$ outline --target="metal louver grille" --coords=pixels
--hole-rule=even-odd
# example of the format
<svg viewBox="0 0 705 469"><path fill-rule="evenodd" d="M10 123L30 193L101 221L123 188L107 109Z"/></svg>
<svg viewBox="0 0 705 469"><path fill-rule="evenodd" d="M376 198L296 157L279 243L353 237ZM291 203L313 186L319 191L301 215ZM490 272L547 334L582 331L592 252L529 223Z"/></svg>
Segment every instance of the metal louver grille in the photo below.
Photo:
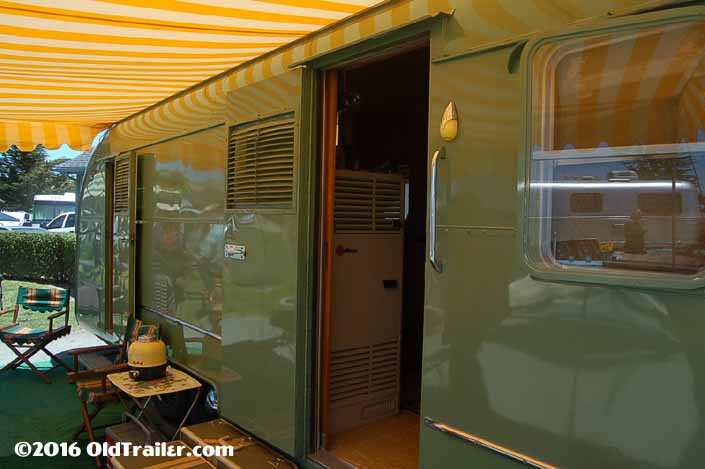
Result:
<svg viewBox="0 0 705 469"><path fill-rule="evenodd" d="M330 400L332 405L343 404L353 401L364 400L389 395L394 396L398 393L399 381L399 341L391 341L374 345L340 350L331 352L330 389Z"/></svg>
<svg viewBox="0 0 705 469"><path fill-rule="evenodd" d="M402 199L401 192L402 188L400 180L396 179L391 180L387 179L375 178L374 206L375 222L375 231L399 231L401 227L402 205Z"/></svg>
<svg viewBox="0 0 705 469"><path fill-rule="evenodd" d="M334 223L336 232L360 231L365 232L373 231L373 179L366 177L347 176L338 174L336 178Z"/></svg>
<svg viewBox="0 0 705 469"><path fill-rule="evenodd" d="M114 212L124 212L128 211L129 205L129 159L125 159L117 160L115 164L114 191Z"/></svg>
<svg viewBox="0 0 705 469"><path fill-rule="evenodd" d="M399 377L398 373L399 367L399 344L396 341L378 344L372 346L370 390L371 394L383 393L385 392L396 393L397 391Z"/></svg>
<svg viewBox="0 0 705 469"><path fill-rule="evenodd" d="M369 347L355 348L331 352L330 389L330 399L333 404L342 401L358 397L367 396L369 391L370 357Z"/></svg>
<svg viewBox="0 0 705 469"><path fill-rule="evenodd" d="M228 155L227 204L228 209L255 207L289 207L293 204L294 154L294 119L288 117L230 128Z"/></svg>
<svg viewBox="0 0 705 469"><path fill-rule="evenodd" d="M361 233L386 232L398 232L401 228L401 223L403 207L402 192L402 178L397 175L386 175L370 173L349 171L338 171L336 177L335 202L335 232L340 233L346 232Z"/></svg>

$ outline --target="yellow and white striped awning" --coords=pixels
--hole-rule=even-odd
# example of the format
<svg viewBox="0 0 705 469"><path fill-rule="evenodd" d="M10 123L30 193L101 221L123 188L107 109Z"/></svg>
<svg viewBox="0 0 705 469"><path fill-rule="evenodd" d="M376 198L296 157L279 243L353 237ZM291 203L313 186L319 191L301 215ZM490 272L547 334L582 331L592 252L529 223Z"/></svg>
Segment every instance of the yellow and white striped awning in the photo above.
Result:
<svg viewBox="0 0 705 469"><path fill-rule="evenodd" d="M14 144L25 150L33 149L39 142L52 149L66 142L75 149L88 149L95 134L110 124L147 107L183 89L374 4L381 0L64 0L0 0L0 58L0 151Z"/></svg>

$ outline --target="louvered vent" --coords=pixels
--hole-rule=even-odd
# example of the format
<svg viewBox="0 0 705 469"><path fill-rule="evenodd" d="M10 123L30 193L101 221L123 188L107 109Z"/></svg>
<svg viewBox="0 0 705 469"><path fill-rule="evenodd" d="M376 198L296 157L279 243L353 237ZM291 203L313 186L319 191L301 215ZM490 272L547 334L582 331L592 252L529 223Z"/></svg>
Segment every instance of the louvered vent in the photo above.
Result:
<svg viewBox="0 0 705 469"><path fill-rule="evenodd" d="M373 231L374 210L373 187L374 182L372 178L366 177L350 176L339 173L336 177L334 222L336 232L366 232Z"/></svg>
<svg viewBox="0 0 705 469"><path fill-rule="evenodd" d="M389 232L398 232L401 228L403 204L402 192L403 188L401 176L376 174L372 173L351 171L338 171L336 177L335 206L335 231L339 233L349 232L358 233Z"/></svg>
<svg viewBox="0 0 705 469"><path fill-rule="evenodd" d="M402 191L401 181L397 179L389 179L375 178L374 205L375 209L374 213L375 217L375 231L390 231L394 232L399 231L401 227L402 203L401 189Z"/></svg>
<svg viewBox="0 0 705 469"><path fill-rule="evenodd" d="M287 114L288 117L231 127L229 137L228 161L227 204L228 209L261 207L266 208L291 207L293 203L294 155L294 118Z"/></svg>
<svg viewBox="0 0 705 469"><path fill-rule="evenodd" d="M361 347L359 348L349 349L332 352L331 357L330 384L330 401L334 404L338 402L358 397L368 396L369 390L370 356L370 347Z"/></svg>
<svg viewBox="0 0 705 469"><path fill-rule="evenodd" d="M361 401L373 399L383 396L396 396L398 392L399 380L399 342L392 341L373 345L334 351L331 354L330 385L330 400L332 405L343 405L352 401Z"/></svg>
<svg viewBox="0 0 705 469"><path fill-rule="evenodd" d="M397 391L399 376L398 377L399 362L398 343L395 341L374 345L372 350L370 389L371 394L384 393L396 393Z"/></svg>
<svg viewBox="0 0 705 469"><path fill-rule="evenodd" d="M129 208L129 159L125 158L116 161L115 167L114 188L114 212L126 212Z"/></svg>

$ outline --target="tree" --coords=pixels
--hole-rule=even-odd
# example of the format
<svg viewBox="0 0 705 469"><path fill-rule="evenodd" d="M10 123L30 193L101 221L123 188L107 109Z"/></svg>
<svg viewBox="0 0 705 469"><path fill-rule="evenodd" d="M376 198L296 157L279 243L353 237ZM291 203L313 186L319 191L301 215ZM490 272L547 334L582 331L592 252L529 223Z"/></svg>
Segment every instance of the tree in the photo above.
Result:
<svg viewBox="0 0 705 469"><path fill-rule="evenodd" d="M52 169L65 160L47 161L47 155L43 146L39 145L33 150L28 152L22 151L13 145L5 152L0 154L0 209L14 211L31 211L34 195L41 194L59 194L75 191L75 182L67 176L55 173Z"/></svg>
<svg viewBox="0 0 705 469"><path fill-rule="evenodd" d="M684 181L692 183L698 189L698 197L701 213L705 215L705 193L703 193L703 186L702 171L699 175L695 158L703 156L701 154L691 154L687 157L661 158L640 158L624 164L626 168L636 172L640 180L677 181Z"/></svg>
<svg viewBox="0 0 705 469"><path fill-rule="evenodd" d="M625 167L637 173L640 180L670 180L674 178L678 181L686 181L698 184L698 177L693 160L690 158L676 157L678 158L641 158L626 162Z"/></svg>

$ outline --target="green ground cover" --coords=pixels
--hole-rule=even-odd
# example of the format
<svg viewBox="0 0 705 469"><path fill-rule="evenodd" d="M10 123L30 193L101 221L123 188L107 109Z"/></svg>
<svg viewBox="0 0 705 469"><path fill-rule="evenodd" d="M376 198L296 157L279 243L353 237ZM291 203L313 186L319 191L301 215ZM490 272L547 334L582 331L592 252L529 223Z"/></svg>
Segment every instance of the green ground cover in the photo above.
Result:
<svg viewBox="0 0 705 469"><path fill-rule="evenodd" d="M34 442L71 442L72 433L82 420L75 385L68 384L64 369L58 368L48 374L53 384L45 384L30 370L14 370L0 374L0 397L3 428L0 432L0 468L95 468L95 460L86 454L87 437L84 432L78 442L82 453L80 457L34 457L20 458L14 455L14 445L19 441ZM97 419L96 425L118 422L122 406L115 405L105 409ZM104 435L102 429L97 436Z"/></svg>
<svg viewBox="0 0 705 469"><path fill-rule="evenodd" d="M2 282L3 294L3 304L1 309L6 309L14 307L17 296L17 291L20 286L24 286L36 288L41 288L54 287L51 285L45 285L24 281L13 281L5 280ZM29 310L21 310L19 316L18 322L28 327L39 328L48 328L48 314L28 311ZM69 325L77 326L75 311L75 298L72 291L72 296L70 302L70 312ZM0 327L7 325L12 323L12 313L0 316ZM55 320L55 325L60 323Z"/></svg>

